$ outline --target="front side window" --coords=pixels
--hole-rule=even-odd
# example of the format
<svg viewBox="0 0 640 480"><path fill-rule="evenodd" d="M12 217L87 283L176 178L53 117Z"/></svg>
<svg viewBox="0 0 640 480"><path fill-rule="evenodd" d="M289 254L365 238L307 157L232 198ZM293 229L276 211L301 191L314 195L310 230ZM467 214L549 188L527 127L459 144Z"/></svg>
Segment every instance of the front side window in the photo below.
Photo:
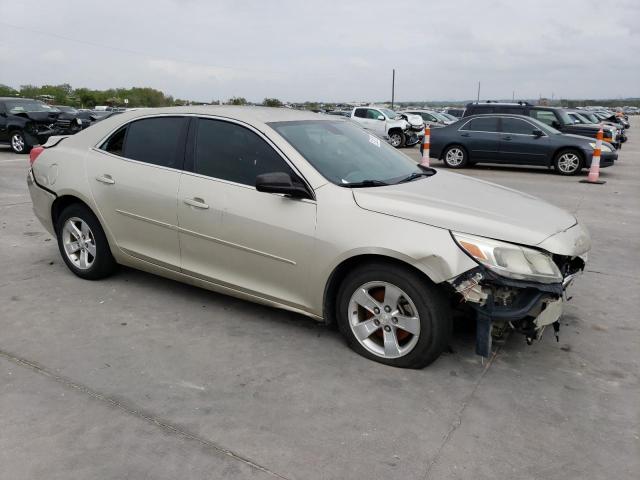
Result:
<svg viewBox="0 0 640 480"><path fill-rule="evenodd" d="M187 119L183 117L158 117L142 119L132 122L128 125L128 130L122 156L154 165L177 168L180 156L180 152L183 142L182 140L186 129Z"/></svg>
<svg viewBox="0 0 640 480"><path fill-rule="evenodd" d="M276 151L254 132L237 124L219 120L205 119L199 119L196 134L196 144L194 156L194 171L200 174L237 183L254 186L258 175L266 173L282 172L287 173L294 179L297 177L291 168Z"/></svg>
<svg viewBox="0 0 640 480"><path fill-rule="evenodd" d="M481 117L473 119L464 125L461 130L473 131L484 132L497 132L498 128L498 121L497 117Z"/></svg>
<svg viewBox="0 0 640 480"><path fill-rule="evenodd" d="M395 183L413 174L424 173L414 161L385 142L350 122L337 120L306 120L298 121L273 122L268 124L300 153L319 173L334 184L346 186L360 182L376 182Z"/></svg>
<svg viewBox="0 0 640 480"><path fill-rule="evenodd" d="M372 109L368 109L367 114L367 118L369 119L373 119L378 120L378 117L382 115L379 111Z"/></svg>
<svg viewBox="0 0 640 480"><path fill-rule="evenodd" d="M505 133L517 134L528 135L532 135L536 127L535 127L526 121L520 119L512 118L502 118L502 131Z"/></svg>

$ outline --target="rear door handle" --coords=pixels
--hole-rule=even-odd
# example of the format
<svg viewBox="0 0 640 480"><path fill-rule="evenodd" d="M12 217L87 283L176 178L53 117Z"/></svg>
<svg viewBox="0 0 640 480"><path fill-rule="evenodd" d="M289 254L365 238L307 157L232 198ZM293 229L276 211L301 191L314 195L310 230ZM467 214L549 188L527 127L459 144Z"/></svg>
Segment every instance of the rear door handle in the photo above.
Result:
<svg viewBox="0 0 640 480"><path fill-rule="evenodd" d="M105 174L101 176L97 176L95 179L100 182L106 184L115 184L115 180L110 176L112 175Z"/></svg>
<svg viewBox="0 0 640 480"><path fill-rule="evenodd" d="M192 199L186 199L185 198L184 203L190 206L201 209L209 209L209 205L205 203L203 199L201 198L195 197Z"/></svg>
<svg viewBox="0 0 640 480"><path fill-rule="evenodd" d="M470 137L470 134L468 133L462 133L461 136L464 137Z"/></svg>
<svg viewBox="0 0 640 480"><path fill-rule="evenodd" d="M507 140L508 141L512 140L512 137L510 136L507 136L503 137L503 140Z"/></svg>

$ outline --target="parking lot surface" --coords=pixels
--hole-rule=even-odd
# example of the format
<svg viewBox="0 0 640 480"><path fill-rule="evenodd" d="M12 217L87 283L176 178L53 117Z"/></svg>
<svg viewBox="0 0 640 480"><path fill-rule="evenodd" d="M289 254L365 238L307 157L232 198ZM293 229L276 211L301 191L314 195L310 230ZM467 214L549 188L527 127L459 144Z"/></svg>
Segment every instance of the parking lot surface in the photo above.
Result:
<svg viewBox="0 0 640 480"><path fill-rule="evenodd" d="M640 119L631 117L635 124L615 166L601 171L606 185L588 185L535 168L480 166L460 173L525 191L573 212L592 234L593 245L586 273L576 282L562 320L559 344L548 330L542 341L528 347L520 335L511 335L484 364L474 353L474 328L458 324L450 351L424 370L399 370L369 361L348 350L337 331L295 314L256 305L125 268L107 280L92 282L78 279L63 265L55 242L35 220L25 182L28 160L0 146L0 479L173 479L177 478L396 479L633 479L640 473L640 327L638 311L640 307ZM418 159L417 148L402 151Z"/></svg>

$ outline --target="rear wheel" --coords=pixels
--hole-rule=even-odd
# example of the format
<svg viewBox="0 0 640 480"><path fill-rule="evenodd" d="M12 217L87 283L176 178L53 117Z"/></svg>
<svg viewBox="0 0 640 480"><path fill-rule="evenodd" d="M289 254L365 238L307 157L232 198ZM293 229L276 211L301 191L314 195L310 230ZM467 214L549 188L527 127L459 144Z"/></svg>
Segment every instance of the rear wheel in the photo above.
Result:
<svg viewBox="0 0 640 480"><path fill-rule="evenodd" d="M11 133L10 138L10 146L14 153L20 154L29 153L31 146L28 145L23 132L19 130L16 130Z"/></svg>
<svg viewBox="0 0 640 480"><path fill-rule="evenodd" d="M112 273L116 267L116 263L112 255L104 232L97 218L88 208L80 204L73 204L64 209L57 220L56 227L59 249L64 261L70 270L79 277L92 280L104 278Z"/></svg>
<svg viewBox="0 0 640 480"><path fill-rule="evenodd" d="M574 175L581 171L583 164L582 156L576 150L565 150L558 152L554 160L554 164L556 172L561 175Z"/></svg>
<svg viewBox="0 0 640 480"><path fill-rule="evenodd" d="M469 164L468 156L466 150L462 147L458 145L449 146L444 152L443 157L444 163L450 168L463 168Z"/></svg>
<svg viewBox="0 0 640 480"><path fill-rule="evenodd" d="M422 368L434 361L446 347L450 338L452 325L450 311L444 296L436 287L414 272L392 264L380 263L362 267L350 273L343 282L338 293L338 327L352 349L363 356L381 363L402 368Z"/></svg>

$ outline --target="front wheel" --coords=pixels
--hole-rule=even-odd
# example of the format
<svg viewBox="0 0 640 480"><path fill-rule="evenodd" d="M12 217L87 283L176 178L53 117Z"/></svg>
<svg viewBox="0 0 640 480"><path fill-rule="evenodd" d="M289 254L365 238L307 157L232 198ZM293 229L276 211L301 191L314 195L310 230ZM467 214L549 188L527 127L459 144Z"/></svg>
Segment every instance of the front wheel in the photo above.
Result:
<svg viewBox="0 0 640 480"><path fill-rule="evenodd" d="M65 263L72 272L82 278L92 280L100 279L108 276L116 269L116 263L111 253L106 236L96 216L84 205L72 204L63 210L56 222L56 229L59 249Z"/></svg>
<svg viewBox="0 0 640 480"><path fill-rule="evenodd" d="M581 171L583 163L581 155L573 150L562 150L555 156L554 163L555 169L558 174L567 176L574 175Z"/></svg>
<svg viewBox="0 0 640 480"><path fill-rule="evenodd" d="M449 147L444 151L443 156L443 160L447 167L452 168L463 168L469 164L469 161L467 153L464 148L458 145L454 145Z"/></svg>
<svg viewBox="0 0 640 480"><path fill-rule="evenodd" d="M16 130L11 133L10 138L10 145L13 152L17 154L22 154L30 152L30 146L28 145L23 132L19 130Z"/></svg>
<svg viewBox="0 0 640 480"><path fill-rule="evenodd" d="M350 273L342 283L338 296L338 327L352 349L362 356L387 365L404 368L423 368L435 360L447 346L451 335L452 325L450 311L444 296L434 285L410 270L395 265L379 263L362 267Z"/></svg>
<svg viewBox="0 0 640 480"><path fill-rule="evenodd" d="M403 133L399 132L393 132L389 134L390 143L393 147L398 148L399 148L403 145L404 141L404 137Z"/></svg>

